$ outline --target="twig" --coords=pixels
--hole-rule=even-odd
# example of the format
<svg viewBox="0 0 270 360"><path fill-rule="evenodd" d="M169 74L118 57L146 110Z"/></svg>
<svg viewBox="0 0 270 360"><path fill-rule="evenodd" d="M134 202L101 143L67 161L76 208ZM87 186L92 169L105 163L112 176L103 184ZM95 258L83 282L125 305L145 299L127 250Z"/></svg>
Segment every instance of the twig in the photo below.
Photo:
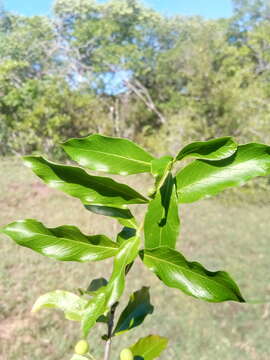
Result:
<svg viewBox="0 0 270 360"><path fill-rule="evenodd" d="M110 356L111 344L112 334L114 323L114 319L115 311L119 303L117 301L116 303L112 305L109 314L108 325L108 329L107 338L105 346L104 360L109 360Z"/></svg>

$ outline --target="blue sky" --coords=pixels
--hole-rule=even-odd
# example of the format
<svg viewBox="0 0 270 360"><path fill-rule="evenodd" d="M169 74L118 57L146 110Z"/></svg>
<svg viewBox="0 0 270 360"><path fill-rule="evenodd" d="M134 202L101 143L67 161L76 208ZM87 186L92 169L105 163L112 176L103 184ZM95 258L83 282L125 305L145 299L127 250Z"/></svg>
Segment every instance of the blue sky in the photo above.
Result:
<svg viewBox="0 0 270 360"><path fill-rule="evenodd" d="M165 14L200 15L210 18L225 17L229 17L232 13L232 9L231 0L143 0L146 4ZM50 11L52 0L0 0L0 4L3 3L7 9L26 15L48 14Z"/></svg>

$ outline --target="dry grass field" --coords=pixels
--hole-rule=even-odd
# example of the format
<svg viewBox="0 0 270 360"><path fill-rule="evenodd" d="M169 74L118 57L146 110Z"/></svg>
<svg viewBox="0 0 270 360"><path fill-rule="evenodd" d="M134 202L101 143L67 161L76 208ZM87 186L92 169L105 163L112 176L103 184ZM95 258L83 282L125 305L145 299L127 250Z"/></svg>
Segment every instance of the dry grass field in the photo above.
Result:
<svg viewBox="0 0 270 360"><path fill-rule="evenodd" d="M126 303L129 290L137 290L143 285L151 286L152 303L156 306L154 314L148 317L142 327L135 329L125 336L116 337L113 342L113 360L117 360L121 348L134 342L140 337L153 332L170 338L169 348L160 359L165 360L270 360L270 304L255 305L228 303L216 304L204 303L164 286L138 262L128 276L128 286L122 306ZM30 314L32 304L39 295L54 289L63 289L75 292L78 287L86 287L92 278L109 275L111 264L110 259L105 262L84 264L74 263L61 263L41 256L28 249L19 247L1 234L0 245L0 360L69 360L72 354L73 345L79 334L78 324L65 320L61 312L53 310L45 310L35 315ZM238 283L245 297L251 300L270 299L270 203L224 202L223 197L184 206L180 209L182 217L182 230L178 246L188 259L202 262L209 270L226 269ZM3 159L1 163L0 188L0 225L22 218L36 218L50 226L65 224L72 224L81 227L84 232L91 234L105 233L109 235L116 232L118 228L114 221L97 215L93 215L86 211L78 201L46 187L17 159ZM103 350L101 338L104 328L99 324L99 331L91 331L89 338L95 356L101 360ZM149 186L147 177L139 176L139 190ZM126 179L132 184L136 183L134 177Z"/></svg>

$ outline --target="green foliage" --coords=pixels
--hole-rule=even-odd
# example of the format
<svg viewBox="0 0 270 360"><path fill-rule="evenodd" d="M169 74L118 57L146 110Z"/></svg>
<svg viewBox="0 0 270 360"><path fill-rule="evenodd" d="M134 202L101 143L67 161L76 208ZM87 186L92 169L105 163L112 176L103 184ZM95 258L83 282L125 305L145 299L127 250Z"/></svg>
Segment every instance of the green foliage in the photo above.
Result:
<svg viewBox="0 0 270 360"><path fill-rule="evenodd" d="M131 296L128 304L120 316L115 328L113 332L114 335L118 335L124 332L132 329L135 327L140 325L148 314L152 314L154 307L151 305L150 300L149 288L143 287L141 290L134 292Z"/></svg>
<svg viewBox="0 0 270 360"><path fill-rule="evenodd" d="M174 249L179 233L180 222L178 214L178 208L175 181L171 173L170 172L164 180L159 183L154 197L150 202L145 218L144 225L145 247L148 248L155 248L161 246L168 246Z"/></svg>
<svg viewBox="0 0 270 360"><path fill-rule="evenodd" d="M270 147L262 144L251 143L251 144L242 145L238 147L236 152L232 156L222 160L217 161L197 160L188 165L176 174L177 190L179 198L179 201L183 203L196 201L206 196L214 195L224 190L229 187L242 185L247 181L255 177L268 175L270 170L270 160L269 156L270 152Z"/></svg>
<svg viewBox="0 0 270 360"><path fill-rule="evenodd" d="M182 290L185 293L199 299L211 302L219 302L231 300L241 302L245 302L237 286L226 272L211 272L207 270L200 264L196 262L188 262L182 254L165 246L161 246L150 250L146 249L140 253L142 259L145 265L151 269L165 285Z"/></svg>
<svg viewBox="0 0 270 360"><path fill-rule="evenodd" d="M0 151L3 155L10 153L28 154L38 151L52 153L59 158L64 155L53 145L72 137L79 137L94 133L100 133L134 139L159 153L172 144L187 143L199 137L206 140L231 134L241 142L260 142L269 143L270 106L269 75L270 68L269 45L269 3L264 0L234 0L234 15L229 19L208 20L197 17L174 16L166 17L145 6L136 0L112 0L105 2L82 0L56 0L53 17L41 16L28 17L13 14L4 10L0 13ZM178 145L171 150L178 151ZM137 169L143 171L143 165Z"/></svg>
<svg viewBox="0 0 270 360"><path fill-rule="evenodd" d="M145 360L151 360L155 359L166 349L168 341L166 338L164 338L154 335L149 335L148 337L142 338L135 344L131 347L131 350L136 360L144 359Z"/></svg>
<svg viewBox="0 0 270 360"><path fill-rule="evenodd" d="M78 261L80 262L95 261L101 260L116 255L119 247L112 241L104 235L87 236L81 233L79 229L74 226L62 226L55 228L47 228L41 223L35 220L30 219L22 221L18 221L10 224L3 229L3 232L14 239L19 245L27 247L46 256L54 258L63 261Z"/></svg>
<svg viewBox="0 0 270 360"><path fill-rule="evenodd" d="M50 162L39 156L28 156L24 158L24 163L32 169L36 175L40 177L48 186L58 189L68 194L81 200L82 203L86 205L104 205L113 206L121 208L128 204L146 203L147 199L145 198L136 191L128 186L117 182L107 177L94 176L90 175L85 171L78 167L64 165L60 165Z"/></svg>
<svg viewBox="0 0 270 360"><path fill-rule="evenodd" d="M198 159L216 160L220 160L228 157L234 154L237 149L237 144L232 138L228 137L223 137L225 138L221 138L207 141L208 142L196 142L188 145L182 149L176 157L176 160L181 160L188 157L194 157Z"/></svg>
<svg viewBox="0 0 270 360"><path fill-rule="evenodd" d="M33 306L32 312L36 312L42 309L47 308L56 308L61 310L64 312L65 316L68 320L77 321L81 321L83 311L87 304L86 300L72 293L65 291L57 290L45 294L39 297Z"/></svg>
<svg viewBox="0 0 270 360"><path fill-rule="evenodd" d="M106 286L100 288L89 302L85 311L83 315L82 322L82 331L84 336L87 336L89 332L94 325L98 318L105 313L107 313L109 308L113 306L118 300L124 291L125 283L126 267L134 261L137 256L139 248L140 243L140 239L137 237L133 237L122 243L116 256L114 260L113 269L111 277Z"/></svg>
<svg viewBox="0 0 270 360"><path fill-rule="evenodd" d="M125 288L126 278L136 259L140 258L145 266L155 273L161 282L168 287L175 288L192 297L209 302L235 301L241 303L245 301L236 283L226 271L208 271L201 263L188 261L183 254L175 249L180 223L178 211L178 203L197 201L203 197L216 194L232 186L238 186L255 177L270 175L270 147L262 144L252 143L239 146L233 139L228 137L193 143L178 151L175 158L169 157L155 158L133 143L124 139L94 135L83 139L73 139L67 142L71 157L95 170L98 168L112 173L133 174L137 170L133 162L139 162L137 172L148 171L153 177L154 190L150 198L144 197L128 186L117 182L110 178L91 175L79 167L58 165L37 156L24 157L25 164L48 185L81 200L86 209L98 215L110 216L118 221L123 227L114 242L104 235L85 235L74 226L62 226L55 228L47 228L41 223L35 220L26 220L16 221L4 227L0 230L20 245L25 246L43 255L65 261L95 261L114 257L111 276L108 280L101 278L92 280L89 287L85 290L80 289L80 296L65 291L57 290L43 295L35 303L33 311L48 307L61 309L67 319L81 322L81 334L85 339L97 322L106 323L109 332L101 337L106 343L105 360L109 359L108 347L114 335L119 335L141 324L149 313L153 312L148 288L144 287L132 294L128 304L120 316L114 329L114 318L116 309ZM140 340L129 349L136 360L154 360L167 347L167 339L152 335ZM143 221L139 224L127 206L133 204L140 204L147 207ZM188 156L197 158L187 165L180 161ZM174 167L180 163L184 167L179 171ZM142 161L144 165L140 167Z"/></svg>
<svg viewBox="0 0 270 360"><path fill-rule="evenodd" d="M104 114L102 114L103 108L102 104L90 94L81 94L81 92L72 91L69 87L68 83L57 77L50 77L42 80L38 79L30 79L25 81L19 86L14 86L12 79L16 68L24 66L24 63L16 64L12 63L6 63L0 70L0 87L1 85L1 72L3 72L3 77L8 77L5 82L3 90L4 94L0 100L0 110L3 123L6 127L6 140L3 144L3 149L7 148L23 154L39 150L47 152L54 150L54 144L64 139L69 136L86 132L97 130L98 124L94 121L89 122L89 116L94 118L99 117L101 121Z"/></svg>
<svg viewBox="0 0 270 360"><path fill-rule="evenodd" d="M64 149L70 157L81 165L92 170L102 171L114 174L127 175L145 172L150 172L151 166L151 161L153 157L137 145L126 139L106 137L99 135L92 135L83 139L72 139L63 144Z"/></svg>

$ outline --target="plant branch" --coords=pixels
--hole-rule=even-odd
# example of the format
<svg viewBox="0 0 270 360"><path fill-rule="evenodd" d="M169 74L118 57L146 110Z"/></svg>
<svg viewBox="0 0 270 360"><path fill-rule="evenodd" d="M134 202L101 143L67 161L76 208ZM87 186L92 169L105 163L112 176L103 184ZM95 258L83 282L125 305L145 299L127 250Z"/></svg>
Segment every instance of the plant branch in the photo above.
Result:
<svg viewBox="0 0 270 360"><path fill-rule="evenodd" d="M114 323L114 318L116 309L119 303L120 302L116 302L116 303L112 305L108 316L108 330L106 343L105 345L104 360L109 360L110 356L111 344L112 335Z"/></svg>
<svg viewBox="0 0 270 360"><path fill-rule="evenodd" d="M124 85L128 88L134 93L135 93L137 97L141 99L148 109L150 111L154 112L157 116L159 120L160 125L164 125L166 122L166 120L163 114L159 111L146 87L139 81L137 79L129 80L131 79L128 79L124 80Z"/></svg>

